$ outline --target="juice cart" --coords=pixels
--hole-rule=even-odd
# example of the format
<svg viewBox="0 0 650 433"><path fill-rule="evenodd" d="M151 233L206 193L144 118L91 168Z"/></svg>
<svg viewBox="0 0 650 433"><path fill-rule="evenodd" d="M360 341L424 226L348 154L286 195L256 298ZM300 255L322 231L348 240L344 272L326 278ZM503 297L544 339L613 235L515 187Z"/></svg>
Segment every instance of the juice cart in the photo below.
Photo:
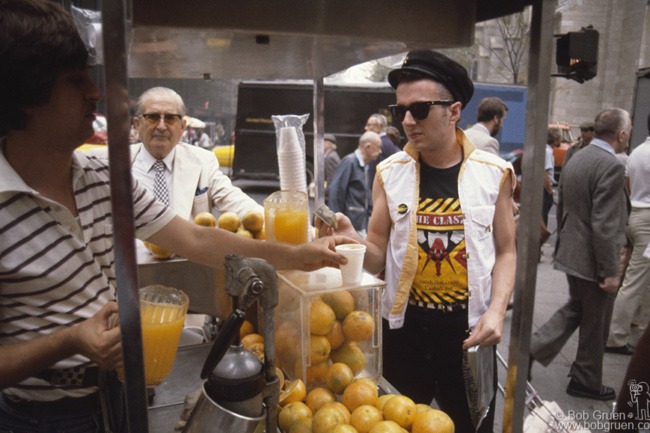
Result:
<svg viewBox="0 0 650 433"><path fill-rule="evenodd" d="M115 222L117 283L121 299L120 320L123 335L139 335L138 275L133 242L130 165L128 159L129 114L127 103L127 77L270 79L275 78L306 78L314 81L314 108L316 204L323 203L323 77L357 63L418 48L447 48L471 45L476 22L520 11L527 5L533 5L533 21L531 31L526 149L524 161L525 174L520 231L518 235L518 267L504 419L504 431L521 432L525 397L525 368L518 369L516 365L527 365L536 272L538 217L541 210L541 198L533 192L541 189L544 148L533 143L543 143L546 130L550 82L553 2L549 0L415 0L407 4L378 4L369 0L304 2L290 0L238 2L195 0L179 3L165 0L102 1L103 45L106 66L111 176ZM143 379L138 374L142 363L141 340L133 337L124 343L129 424L132 432L149 431Z"/></svg>

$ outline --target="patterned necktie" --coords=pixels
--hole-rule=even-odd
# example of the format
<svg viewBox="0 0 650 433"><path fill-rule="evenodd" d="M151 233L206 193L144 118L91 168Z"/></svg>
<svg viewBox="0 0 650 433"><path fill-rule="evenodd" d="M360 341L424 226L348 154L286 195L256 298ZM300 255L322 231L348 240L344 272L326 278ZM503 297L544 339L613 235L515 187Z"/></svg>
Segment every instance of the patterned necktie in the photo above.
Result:
<svg viewBox="0 0 650 433"><path fill-rule="evenodd" d="M158 160L154 163L153 167L155 171L154 189L154 193L157 198L167 206L169 206L169 196L164 174L165 170L165 165L162 160Z"/></svg>

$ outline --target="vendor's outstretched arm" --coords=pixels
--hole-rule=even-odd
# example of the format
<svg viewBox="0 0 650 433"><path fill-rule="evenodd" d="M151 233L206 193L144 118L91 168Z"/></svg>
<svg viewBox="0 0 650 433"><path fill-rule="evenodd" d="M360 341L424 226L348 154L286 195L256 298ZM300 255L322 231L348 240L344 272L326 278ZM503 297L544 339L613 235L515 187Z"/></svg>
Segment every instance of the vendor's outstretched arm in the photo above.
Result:
<svg viewBox="0 0 650 433"><path fill-rule="evenodd" d="M354 229L348 217L341 213L337 213L337 229L333 229L325 224L317 217L315 219L315 224L319 231L319 236L328 236L335 234L346 236L366 245L366 253L364 259L364 269L370 272L375 273L381 272L385 268L386 252L387 247L390 236L391 225L391 221L384 190L376 176L373 187L373 211L369 223L367 235L366 239L362 239Z"/></svg>
<svg viewBox="0 0 650 433"><path fill-rule="evenodd" d="M299 245L294 245L248 239L225 230L201 226L185 220L177 216L172 219L165 227L146 240L168 249L190 260L213 267L222 267L226 254L238 254L248 257L256 257L266 260L277 269L295 269L309 271L326 266L335 266L347 262L345 258L334 251L334 246L343 243L355 243L355 240L342 236L335 236L316 240L310 243Z"/></svg>

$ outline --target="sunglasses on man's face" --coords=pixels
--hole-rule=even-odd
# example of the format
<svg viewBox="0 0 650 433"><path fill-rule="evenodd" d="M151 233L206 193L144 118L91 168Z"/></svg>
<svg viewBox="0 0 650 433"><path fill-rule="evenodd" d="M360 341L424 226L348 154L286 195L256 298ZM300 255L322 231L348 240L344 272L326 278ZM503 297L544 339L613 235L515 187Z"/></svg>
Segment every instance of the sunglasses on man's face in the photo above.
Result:
<svg viewBox="0 0 650 433"><path fill-rule="evenodd" d="M174 114L146 113L148 114L142 114L140 117L144 119L149 126L155 126L159 124L161 119L162 118L166 126L173 126L177 124L182 120L182 115Z"/></svg>
<svg viewBox="0 0 650 433"><path fill-rule="evenodd" d="M389 105L388 108L393 118L399 122L403 122L407 111L410 112L413 118L417 120L423 120L427 118L431 106L437 105L446 106L450 106L455 102L451 100L439 100L435 101L417 102L409 106L397 105Z"/></svg>

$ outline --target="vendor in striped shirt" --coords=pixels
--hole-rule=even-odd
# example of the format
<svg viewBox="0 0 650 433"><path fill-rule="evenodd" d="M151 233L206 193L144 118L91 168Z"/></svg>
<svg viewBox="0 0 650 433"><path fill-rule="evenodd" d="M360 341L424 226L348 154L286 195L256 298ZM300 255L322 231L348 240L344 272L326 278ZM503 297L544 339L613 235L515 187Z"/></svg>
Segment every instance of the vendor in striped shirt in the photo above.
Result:
<svg viewBox="0 0 650 433"><path fill-rule="evenodd" d="M93 120L102 94L88 74L89 55L70 15L56 2L40 0L3 0L0 10L0 27L3 35L0 39L0 390L0 431L62 431L105 431L97 396L97 378L90 373L98 368L110 370L123 365L119 328L109 329L108 318L117 311L114 267L113 216L110 199L109 170L103 162L74 151L93 133ZM329 265L338 265L346 260L334 252L334 244L351 241L344 237L333 237L298 246L249 240L228 232L194 224L176 215L150 192L136 182L132 185L136 236L171 250L193 261L222 268L225 255L231 253L262 258L279 268L310 270Z"/></svg>

